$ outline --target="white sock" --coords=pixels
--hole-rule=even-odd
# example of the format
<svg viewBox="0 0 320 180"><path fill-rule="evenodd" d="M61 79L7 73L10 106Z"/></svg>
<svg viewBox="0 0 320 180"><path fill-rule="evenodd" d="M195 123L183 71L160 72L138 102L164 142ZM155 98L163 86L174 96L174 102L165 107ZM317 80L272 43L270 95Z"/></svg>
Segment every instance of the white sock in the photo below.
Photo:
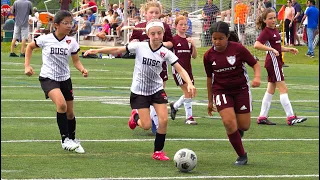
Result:
<svg viewBox="0 0 320 180"><path fill-rule="evenodd" d="M263 98L262 102L261 109L259 117L264 116L262 117L267 117L269 109L270 109L272 98L273 95L268 93L269 92L266 92Z"/></svg>
<svg viewBox="0 0 320 180"><path fill-rule="evenodd" d="M154 107L151 105L150 106L150 117L152 121L153 121L157 128L158 128L159 124L158 121L158 117Z"/></svg>
<svg viewBox="0 0 320 180"><path fill-rule="evenodd" d="M174 108L174 109L178 110L178 109L182 104L183 102L184 104L185 99L183 94L179 99L179 100L175 102L173 106Z"/></svg>
<svg viewBox="0 0 320 180"><path fill-rule="evenodd" d="M286 94L280 94L280 101L282 105L282 106L285 111L287 117L292 116L294 115L290 100L289 100L287 92Z"/></svg>
<svg viewBox="0 0 320 180"><path fill-rule="evenodd" d="M185 98L184 103L185 110L186 114L186 119L189 119L187 118L192 117L192 99L190 98Z"/></svg>

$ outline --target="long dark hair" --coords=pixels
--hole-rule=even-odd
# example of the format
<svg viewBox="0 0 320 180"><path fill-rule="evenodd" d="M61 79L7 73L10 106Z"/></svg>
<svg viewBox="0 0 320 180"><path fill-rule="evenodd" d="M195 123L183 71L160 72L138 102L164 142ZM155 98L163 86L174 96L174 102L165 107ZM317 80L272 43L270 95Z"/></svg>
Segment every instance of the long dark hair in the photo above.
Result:
<svg viewBox="0 0 320 180"><path fill-rule="evenodd" d="M229 35L228 41L239 42L239 40L238 36L234 31L230 31L229 29L229 25L226 23L222 21L217 22L213 23L209 30L211 34L211 35L215 32L219 32L224 34L228 37Z"/></svg>
<svg viewBox="0 0 320 180"><path fill-rule="evenodd" d="M69 11L61 10L57 12L54 17L54 23L60 24L61 21L66 17L71 17L71 18L73 17L71 13Z"/></svg>

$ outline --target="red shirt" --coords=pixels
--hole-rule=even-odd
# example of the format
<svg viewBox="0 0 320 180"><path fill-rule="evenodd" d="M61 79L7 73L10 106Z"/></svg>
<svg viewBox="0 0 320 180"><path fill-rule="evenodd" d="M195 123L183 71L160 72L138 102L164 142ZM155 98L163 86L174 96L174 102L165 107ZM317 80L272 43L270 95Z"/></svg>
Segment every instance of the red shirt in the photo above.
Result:
<svg viewBox="0 0 320 180"><path fill-rule="evenodd" d="M174 36L172 41L173 45L173 50L175 54L179 59L178 61L181 66L186 70L188 74L192 74L191 61L192 47L190 42L189 44L186 38L183 38L178 35L177 35L175 36ZM190 47L189 45L190 43Z"/></svg>
<svg viewBox="0 0 320 180"><path fill-rule="evenodd" d="M227 47L223 52L214 51L214 47L211 48L205 53L203 61L207 77L212 77L213 81L212 84L212 88L213 92L223 92L226 94L236 92L242 89L242 87L248 87L249 77L246 70L245 63L252 67L257 63L257 62L251 54L241 43L233 42L229 41Z"/></svg>
<svg viewBox="0 0 320 180"><path fill-rule="evenodd" d="M88 3L89 8L90 7L93 6L97 6L95 2L91 1ZM94 7L90 9L93 11L91 12L96 13L97 11L97 7Z"/></svg>
<svg viewBox="0 0 320 180"><path fill-rule="evenodd" d="M265 65L265 67L273 67L274 65L272 59L279 62L277 63L281 65L283 64L282 60L281 41L281 37L277 29L273 29L266 27L261 31L261 32L258 38L257 39L260 43L272 48L276 49L279 53L280 54L279 56L275 56L275 54L269 50L266 56Z"/></svg>

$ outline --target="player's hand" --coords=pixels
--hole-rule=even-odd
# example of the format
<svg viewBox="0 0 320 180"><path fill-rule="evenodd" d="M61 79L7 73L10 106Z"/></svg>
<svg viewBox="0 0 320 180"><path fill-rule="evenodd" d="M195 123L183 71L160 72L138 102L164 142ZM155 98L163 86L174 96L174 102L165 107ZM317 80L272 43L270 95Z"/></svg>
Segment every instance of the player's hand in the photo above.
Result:
<svg viewBox="0 0 320 180"><path fill-rule="evenodd" d="M279 56L280 55L278 51L274 49L271 51L277 56Z"/></svg>
<svg viewBox="0 0 320 180"><path fill-rule="evenodd" d="M212 103L208 103L208 107L207 108L208 114L209 116L213 116L213 112L217 112L217 110L216 106Z"/></svg>
<svg viewBox="0 0 320 180"><path fill-rule="evenodd" d="M190 94L191 94L191 98L194 98L196 95L196 89L193 84L188 84L187 89Z"/></svg>
<svg viewBox="0 0 320 180"><path fill-rule="evenodd" d="M88 77L88 71L86 69L82 69L84 70L81 70L81 72L83 76L84 77Z"/></svg>
<svg viewBox="0 0 320 180"><path fill-rule="evenodd" d="M28 76L33 76L31 75L35 74L32 67L29 65L30 66L25 66L25 74Z"/></svg>
<svg viewBox="0 0 320 180"><path fill-rule="evenodd" d="M97 54L98 52L98 50L96 49L91 49L87 50L84 54L84 56L87 56L89 54Z"/></svg>
<svg viewBox="0 0 320 180"><path fill-rule="evenodd" d="M294 48L289 48L289 52L295 55L299 52L298 49Z"/></svg>
<svg viewBox="0 0 320 180"><path fill-rule="evenodd" d="M252 81L251 85L254 89L254 87L259 87L261 82L260 77L254 77L254 79Z"/></svg>

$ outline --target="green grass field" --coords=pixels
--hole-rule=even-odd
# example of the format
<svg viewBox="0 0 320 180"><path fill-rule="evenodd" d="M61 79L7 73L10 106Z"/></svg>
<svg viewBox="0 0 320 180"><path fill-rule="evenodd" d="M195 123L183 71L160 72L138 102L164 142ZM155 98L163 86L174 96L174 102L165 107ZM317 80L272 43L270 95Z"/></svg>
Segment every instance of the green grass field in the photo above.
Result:
<svg viewBox="0 0 320 180"><path fill-rule="evenodd" d="M1 60L1 178L8 179L58 179L62 178L75 179L87 178L96 179L224 179L245 179L249 178L270 179L319 179L319 59L309 59L304 56L305 47L300 47L300 55L296 56L287 55L287 63L290 67L284 69L286 80L289 90L289 95L294 111L297 115L309 117L306 122L292 126L286 126L285 115L280 102L278 92L274 95L269 115L272 121L277 122L277 126L260 126L256 124L256 119L259 114L261 103L266 87L266 72L263 67L264 60L259 62L262 68L262 82L261 87L252 89L253 101L252 123L250 129L244 134L243 143L249 159L248 165L240 167L232 165L237 156L227 138L221 119L217 113L213 118L207 116L206 109L206 79L201 56L206 49L199 49L200 56L193 62L193 69L198 96L194 100L193 113L199 124L196 126L184 125L184 107L180 108L177 119L173 121L169 119L167 138L164 149L168 155L172 159L176 151L182 148L189 148L195 151L198 157L197 167L191 173L181 173L175 168L172 160L164 162L154 161L152 157L154 136L148 131L137 128L133 131L129 129L127 123L131 110L129 104L129 99L134 60L130 59L80 59L89 72L89 77L85 78L70 64L75 97L74 107L77 120L77 135L86 151L85 155L62 150L59 140L59 133L55 117L55 106L50 100L46 101L38 80L41 64L41 57L39 53L34 54L31 63L37 75L30 77L24 76L24 58L9 58L7 51L2 51ZM166 90L170 102L178 99L182 94L170 75ZM247 68L251 79L253 74L252 69Z"/></svg>

